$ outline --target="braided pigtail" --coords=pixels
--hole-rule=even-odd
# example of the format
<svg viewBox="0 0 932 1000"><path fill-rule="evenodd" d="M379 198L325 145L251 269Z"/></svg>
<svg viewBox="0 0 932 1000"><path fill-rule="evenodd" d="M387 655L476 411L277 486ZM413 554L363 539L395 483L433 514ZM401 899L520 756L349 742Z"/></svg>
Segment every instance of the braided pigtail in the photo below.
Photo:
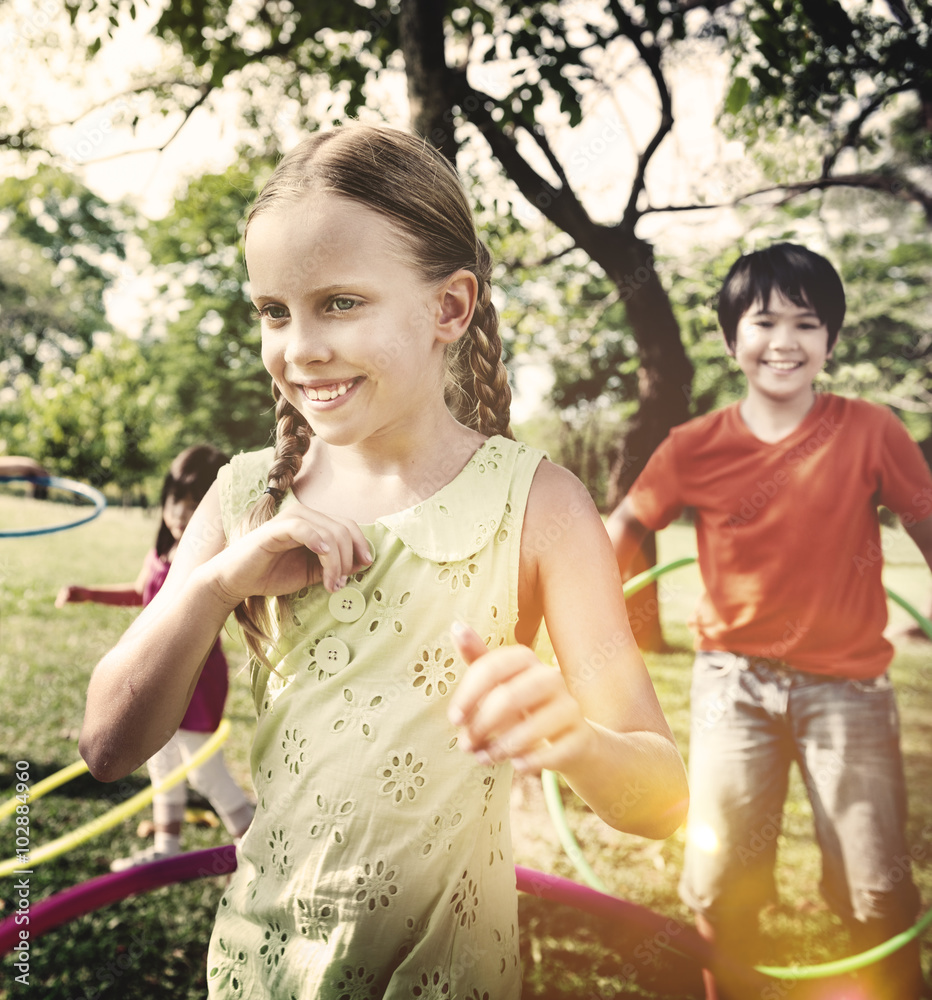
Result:
<svg viewBox="0 0 932 1000"><path fill-rule="evenodd" d="M511 438L510 419L511 390L507 370L502 359L502 343L499 333L499 316L491 298L491 255L483 243L477 240L477 275L479 283L478 297L473 320L468 331L469 365L473 378L473 391L475 398L476 429L488 436L496 434Z"/></svg>
<svg viewBox="0 0 932 1000"><path fill-rule="evenodd" d="M291 487L310 444L312 433L306 421L281 393L277 386L273 384L273 397L276 402L276 445L272 463L268 475L268 488L249 509L240 526L240 532L245 533L259 527L274 516L283 497ZM242 629L249 649L261 661L267 664L265 649L274 631L274 620L271 601L264 597L249 597L235 609L235 616ZM279 620L287 608L287 600L281 596L276 600Z"/></svg>

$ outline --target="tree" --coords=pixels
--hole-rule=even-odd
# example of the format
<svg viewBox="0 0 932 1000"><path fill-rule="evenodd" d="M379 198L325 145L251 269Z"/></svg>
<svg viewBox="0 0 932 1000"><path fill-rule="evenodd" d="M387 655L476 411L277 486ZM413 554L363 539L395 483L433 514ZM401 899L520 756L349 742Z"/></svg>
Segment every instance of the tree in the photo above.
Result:
<svg viewBox="0 0 932 1000"><path fill-rule="evenodd" d="M173 454L171 450L179 432L178 421L169 400L152 376L152 366L139 343L117 335L82 355L71 370L54 360L45 364L35 382L23 373L15 378L16 400L0 408L0 431L10 452L31 455L59 474L102 487L113 484L125 495L140 491L150 478L161 474Z"/></svg>
<svg viewBox="0 0 932 1000"><path fill-rule="evenodd" d="M558 3L447 4L429 0L404 0L396 9L384 4L320 3L299 7L276 0L263 0L248 26L229 0L202 5L167 5L156 26L156 33L179 48L186 63L174 93L187 89L186 114L204 102L212 91L237 78L253 88L261 66L285 82L283 96L297 102L307 98L310 77L329 79L333 95L329 110L334 119L363 109L373 74L404 62L413 126L451 156L456 154L463 125L473 126L525 200L569 236L601 268L618 290L639 351L638 408L627 429L625 462L618 469L618 489L624 490L670 427L687 416L688 389L692 373L667 296L654 267L652 246L635 231L646 209L647 171L652 157L672 127L672 98L663 70L665 52L687 36L685 15L659 0L640 4L632 14L615 1L592 7L598 17L568 16ZM632 187L611 224L598 222L590 215L548 139L545 110L555 101L565 126L576 127L582 120L582 105L598 87L614 88L618 74L592 68L609 54L617 58L633 55L650 75L657 102L656 127L642 149L632 151ZM488 66L495 61L515 67L494 96L481 87ZM68 5L75 20L82 9L114 13L117 6L96 0L74 0Z"/></svg>
<svg viewBox="0 0 932 1000"><path fill-rule="evenodd" d="M105 313L103 295L113 278L111 265L124 257L125 217L120 207L107 204L68 173L46 166L27 178L8 177L0 183L0 377L8 382L21 371L35 378L42 364L54 360L69 369L92 344L95 333L111 329Z"/></svg>
<svg viewBox="0 0 932 1000"><path fill-rule="evenodd" d="M214 0L209 5L168 4L154 30L176 48L180 68L172 79L159 79L155 92L166 100L179 102L185 117L209 101L215 90L235 84L255 98L248 113L252 123L274 128L280 117L336 120L364 110L377 74L382 83L403 64L413 126L453 158L466 137L480 137L515 187L515 211L538 211L593 261L616 290L637 355L637 410L632 414L613 478L612 503L627 488L669 428L687 417L693 370L682 344L678 323L654 262L653 245L642 235L644 217L655 212L702 208L701 196L688 205L655 207L650 182L655 156L672 129L674 103L668 72L680 49L715 34L738 38L742 13L755 25L771 17L772 62L781 58L781 35L795 26L777 23L787 9L802 17L802 4L670 3L665 0L646 0L625 6L615 0L589 4L486 2L441 3L437 0L403 0L395 7L385 4L323 2L296 7L290 0L258 0L248 19L232 0ZM595 141L616 160L618 176L627 176L627 192L612 205L586 208L576 156L558 151L557 136L579 126L596 95L616 92L623 77L639 74L651 89L653 121L644 138L629 142L624 123L609 122ZM117 0L68 0L75 22L81 12L106 13L101 34L119 21ZM822 0L817 25L828 36L835 4ZM741 109L740 91L731 90L729 108ZM804 61L805 32L799 33L800 56Z"/></svg>
<svg viewBox="0 0 932 1000"><path fill-rule="evenodd" d="M819 143L819 158L809 176L775 178L788 193L851 187L876 191L920 206L928 223L932 223L932 36L932 5L926 0L887 0L882 4L843 4L835 0L759 0L743 15L724 17L721 22L733 57L733 81L724 106L734 118L734 129L744 137L771 140L777 129L796 130L800 121L808 122Z"/></svg>
<svg viewBox="0 0 932 1000"><path fill-rule="evenodd" d="M155 320L150 325L151 363L182 419L186 442L204 440L231 452L268 445L274 426L270 380L261 360L259 326L244 287L246 277L240 239L247 207L256 193L256 173L270 172L273 166L264 158L244 160L220 174L209 174L189 182L165 217L146 226L142 234L159 278L160 301L174 315L160 331Z"/></svg>

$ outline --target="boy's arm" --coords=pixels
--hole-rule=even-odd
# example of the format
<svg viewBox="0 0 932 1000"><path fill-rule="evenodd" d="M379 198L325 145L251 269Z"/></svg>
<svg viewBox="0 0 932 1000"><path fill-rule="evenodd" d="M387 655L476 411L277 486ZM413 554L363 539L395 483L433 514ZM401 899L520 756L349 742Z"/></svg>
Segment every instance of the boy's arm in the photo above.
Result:
<svg viewBox="0 0 932 1000"><path fill-rule="evenodd" d="M633 513L629 499L625 498L606 519L606 527L614 549L620 572L624 575L649 530Z"/></svg>
<svg viewBox="0 0 932 1000"><path fill-rule="evenodd" d="M905 528L907 532L916 544L928 565L932 571L932 517L929 517L924 520Z"/></svg>

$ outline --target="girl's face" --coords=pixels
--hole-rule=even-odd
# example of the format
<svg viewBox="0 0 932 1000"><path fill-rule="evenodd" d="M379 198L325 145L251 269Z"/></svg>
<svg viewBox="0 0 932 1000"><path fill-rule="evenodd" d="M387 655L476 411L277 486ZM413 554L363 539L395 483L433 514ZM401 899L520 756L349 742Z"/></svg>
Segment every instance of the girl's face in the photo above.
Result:
<svg viewBox="0 0 932 1000"><path fill-rule="evenodd" d="M352 200L330 194L310 194L296 202L286 202L252 219L245 246L252 299L261 316L262 360L284 397L304 416L316 435L329 444L352 445L385 442L386 435L407 434L416 426L424 428L446 411L442 392L444 343L457 338L444 327L445 292L425 282L405 257L398 231L384 216Z"/></svg>
<svg viewBox="0 0 932 1000"><path fill-rule="evenodd" d="M175 541L179 541L197 506L196 502L190 495L180 496L169 494L163 505L162 514L164 522Z"/></svg>
<svg viewBox="0 0 932 1000"><path fill-rule="evenodd" d="M832 353L827 347L828 333L826 326L814 310L807 306L798 306L775 290L767 303L756 302L742 316L737 325L734 351L730 351L747 378L749 394L765 398L771 402L786 403L803 402L813 396L813 382Z"/></svg>

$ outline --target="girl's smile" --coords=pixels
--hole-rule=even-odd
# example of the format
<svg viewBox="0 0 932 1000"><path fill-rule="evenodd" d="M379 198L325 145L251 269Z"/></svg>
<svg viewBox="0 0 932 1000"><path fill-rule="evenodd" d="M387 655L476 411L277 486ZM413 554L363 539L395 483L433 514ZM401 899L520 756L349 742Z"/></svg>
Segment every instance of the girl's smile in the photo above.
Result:
<svg viewBox="0 0 932 1000"><path fill-rule="evenodd" d="M443 407L442 386L445 344L438 330L443 296L406 260L396 227L383 215L350 199L311 193L252 219L245 244L251 294L261 319L263 361L286 400L301 413L321 439L335 445L358 445L370 440L384 442L384 435L427 426L443 414L424 412L429 399Z"/></svg>
<svg viewBox="0 0 932 1000"><path fill-rule="evenodd" d="M318 385L307 385L303 387L304 396L310 401L317 401L328 402L344 396L360 382L360 378L354 378L349 380Z"/></svg>

